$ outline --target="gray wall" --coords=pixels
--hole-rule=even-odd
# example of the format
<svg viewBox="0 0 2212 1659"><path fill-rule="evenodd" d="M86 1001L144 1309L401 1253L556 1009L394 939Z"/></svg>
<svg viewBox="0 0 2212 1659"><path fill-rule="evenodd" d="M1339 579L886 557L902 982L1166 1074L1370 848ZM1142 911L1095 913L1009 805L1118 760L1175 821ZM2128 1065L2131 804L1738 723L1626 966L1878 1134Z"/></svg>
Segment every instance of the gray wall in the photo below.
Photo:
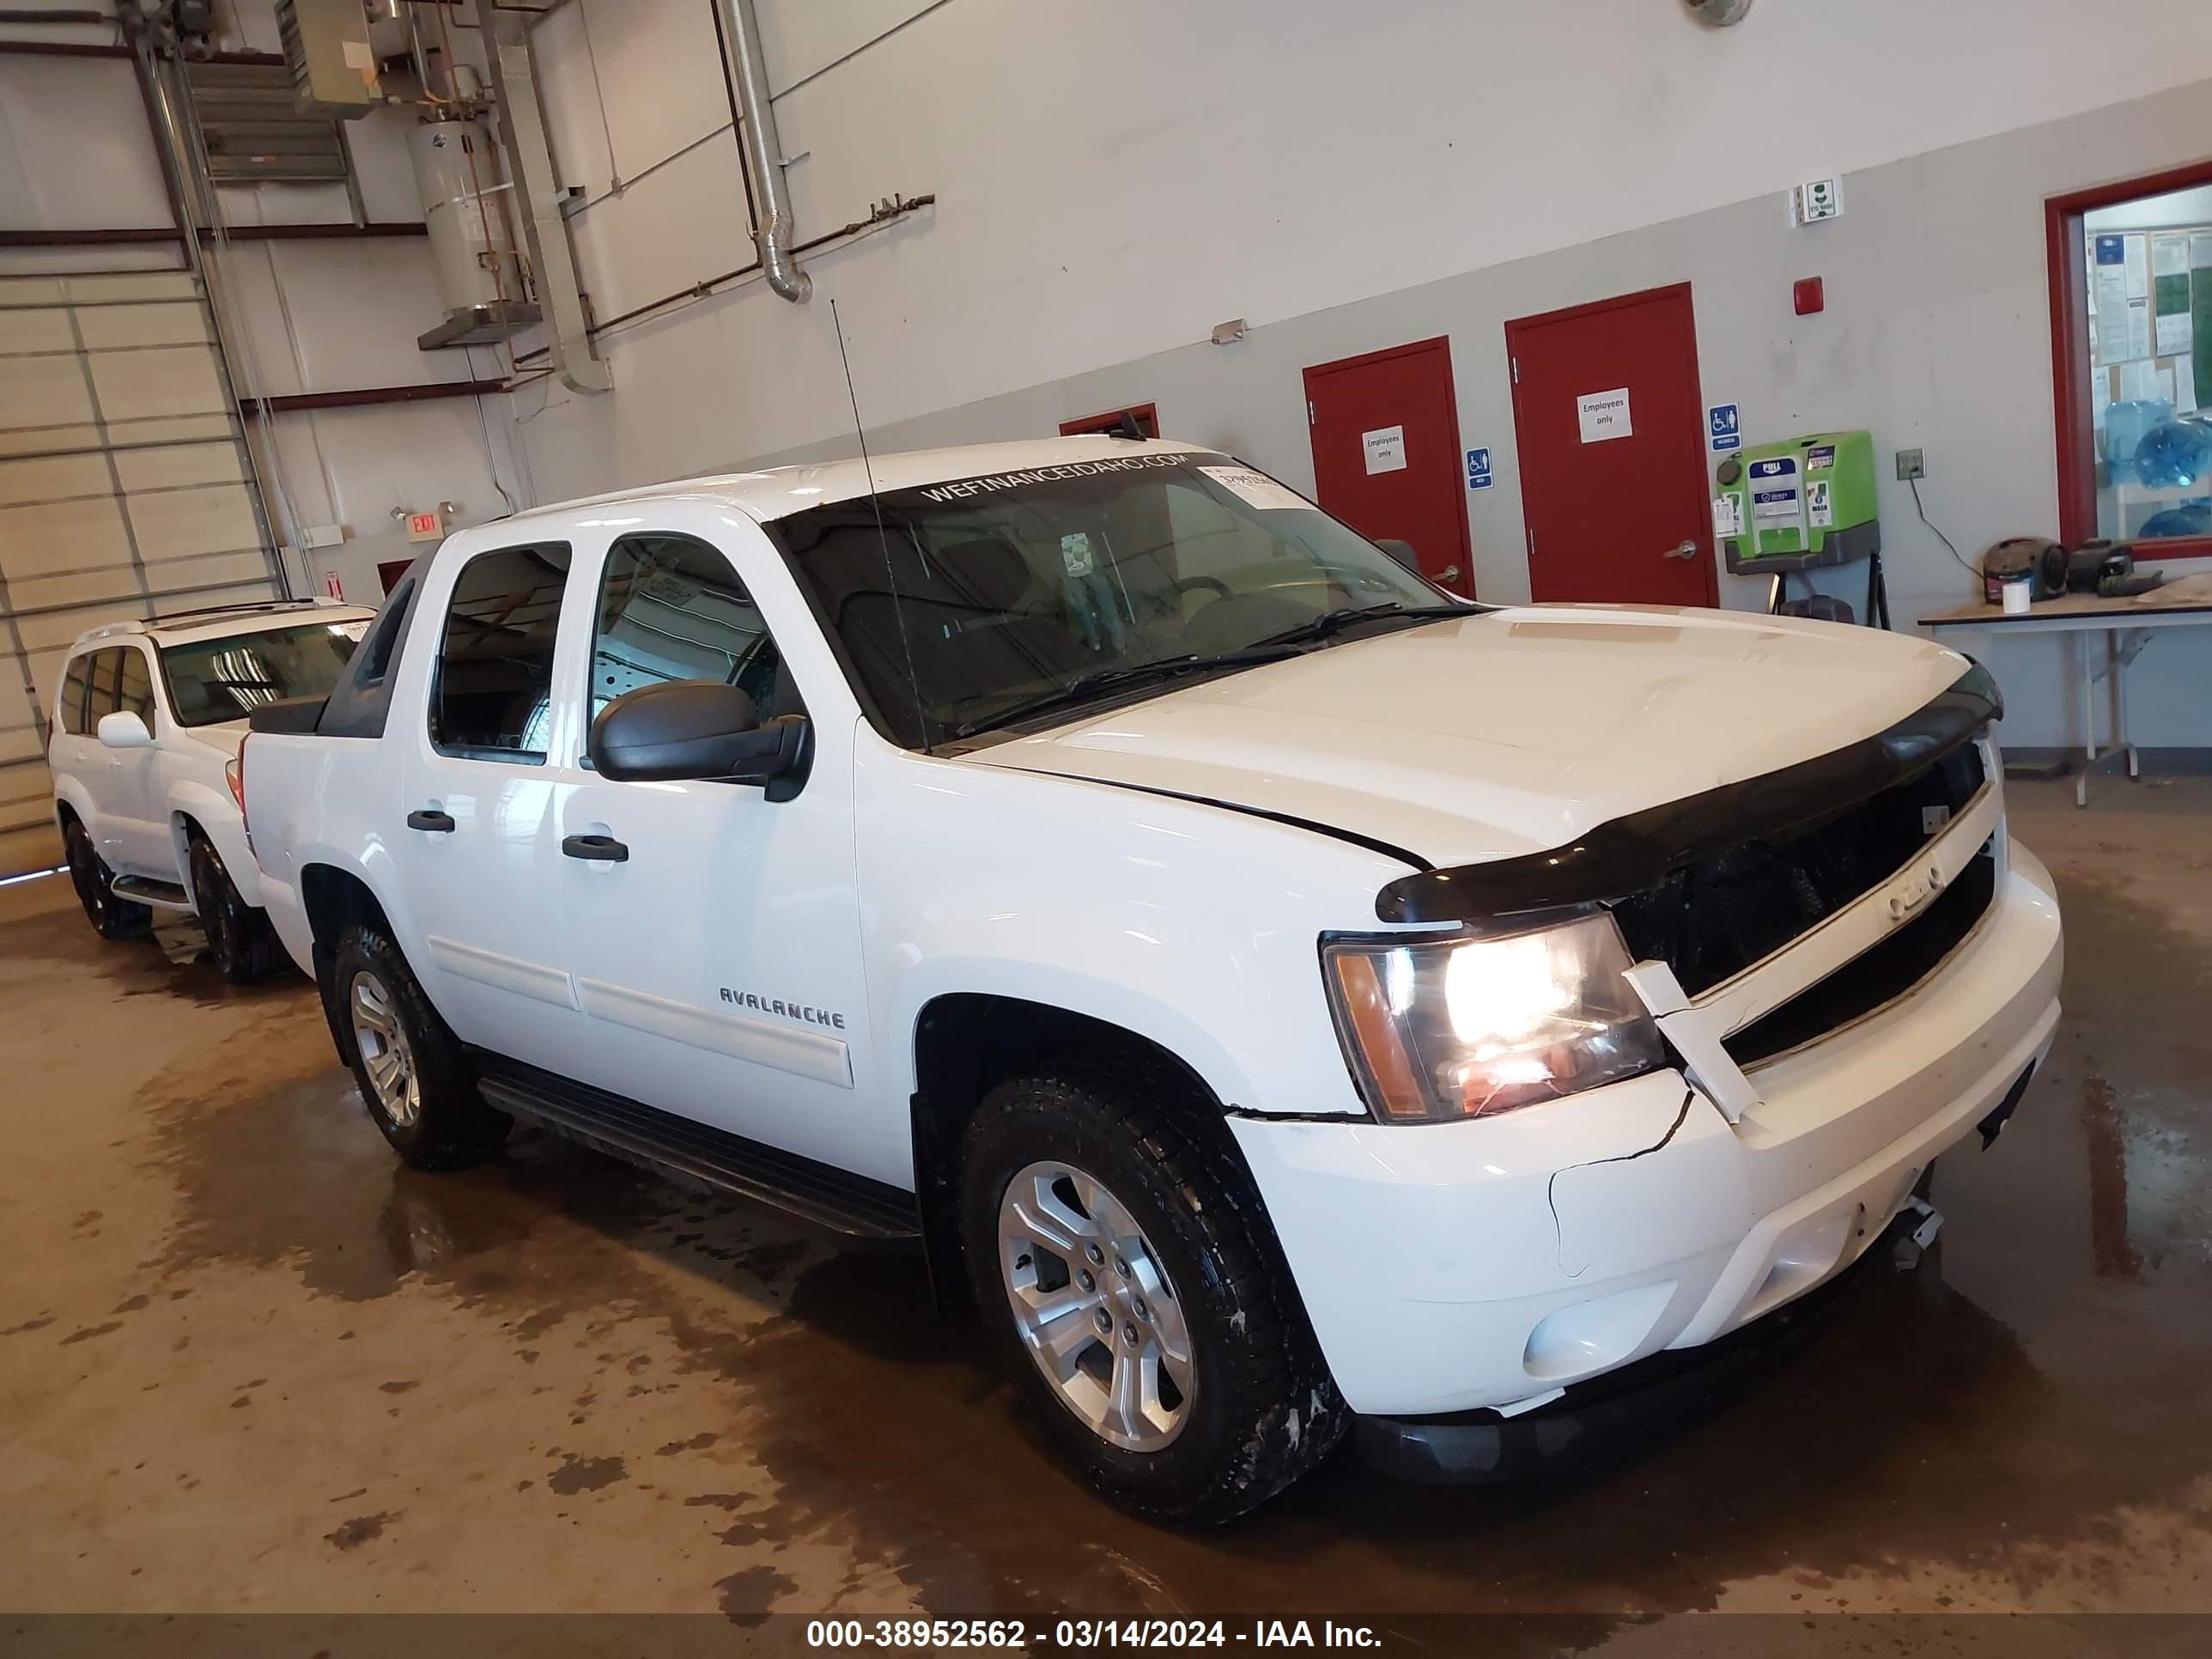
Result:
<svg viewBox="0 0 2212 1659"><path fill-rule="evenodd" d="M1970 599L1977 585L1917 521L1909 492L1889 480L1889 452L1905 447L1927 451L1926 508L1969 558L2005 534L2057 534L2044 198L2196 160L2212 151L2212 81L1848 176L1842 221L1793 230L1783 199L1771 196L1260 327L1229 348L1195 344L870 431L878 452L1050 434L1060 420L1138 401L1157 403L1166 434L1221 446L1310 491L1312 481L1301 379L1303 367L1437 334L1451 338L1462 441L1494 450L1498 487L1468 497L1479 594L1490 600L1525 599L1529 588L1503 325L1511 319L1685 280L1693 284L1706 400L1740 402L1752 441L1826 428L1871 428L1881 454L1886 563L1899 623ZM2131 673L2131 734L2143 745L2212 745L2212 630L2162 632ZM2002 678L2008 705L2004 738L2021 747L2079 743L2082 723L2071 654L2059 640L1993 641L1978 651ZM1814 274L1826 279L1827 311L1810 319L1792 314L1791 283ZM1722 575L1723 605L1757 609L1765 583ZM753 458L745 465L853 453L849 440ZM1821 577L1828 589L1853 596L1863 578L1850 568ZM1175 250L1161 248L1155 281L1174 283ZM869 366L855 362L865 413Z"/></svg>

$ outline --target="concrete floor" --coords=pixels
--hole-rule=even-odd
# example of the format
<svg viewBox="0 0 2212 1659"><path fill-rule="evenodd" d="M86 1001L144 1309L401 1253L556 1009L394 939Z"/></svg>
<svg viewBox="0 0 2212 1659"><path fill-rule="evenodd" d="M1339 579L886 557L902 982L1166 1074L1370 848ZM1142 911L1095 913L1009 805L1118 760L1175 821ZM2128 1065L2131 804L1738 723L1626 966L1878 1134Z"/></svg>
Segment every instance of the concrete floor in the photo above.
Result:
<svg viewBox="0 0 2212 1659"><path fill-rule="evenodd" d="M621 1610L1271 1614L1495 1612L1579 1615L1565 1643L1652 1650L1690 1612L2212 1610L2212 781L2166 784L2105 782L2085 813L2062 786L2015 786L2014 828L2059 873L2069 932L2066 1017L2054 1055L1996 1150L1948 1157L1936 1181L1948 1228L1917 1273L1874 1277L1808 1352L1711 1417L1573 1482L1500 1492L1415 1490L1369 1475L1346 1450L1290 1497L1225 1534L1181 1536L1122 1520L1066 1477L979 1358L974 1329L928 1318L915 1263L841 1252L771 1218L689 1194L540 1134L520 1134L499 1163L459 1177L401 1169L363 1116L301 981L234 993L153 944L101 945L58 878L0 891L0 1610Z"/></svg>

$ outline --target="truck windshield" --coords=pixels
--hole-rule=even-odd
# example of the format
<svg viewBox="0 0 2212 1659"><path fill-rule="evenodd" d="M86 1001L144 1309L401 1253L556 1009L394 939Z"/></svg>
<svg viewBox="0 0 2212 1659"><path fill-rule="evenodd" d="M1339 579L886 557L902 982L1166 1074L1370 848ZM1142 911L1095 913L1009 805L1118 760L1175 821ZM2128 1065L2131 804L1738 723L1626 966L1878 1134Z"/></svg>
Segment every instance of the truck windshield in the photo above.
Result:
<svg viewBox="0 0 2212 1659"><path fill-rule="evenodd" d="M1122 457L994 474L836 502L772 521L768 526L841 647L889 736L917 748L1141 686L1166 687L1289 653L1310 643L1436 615L1449 599L1380 550L1275 481L1216 453L1135 452Z"/></svg>
<svg viewBox="0 0 2212 1659"><path fill-rule="evenodd" d="M243 720L262 704L297 697L328 696L365 627L362 621L337 623L319 623L203 640L165 647L161 653L173 715L179 726L191 727Z"/></svg>

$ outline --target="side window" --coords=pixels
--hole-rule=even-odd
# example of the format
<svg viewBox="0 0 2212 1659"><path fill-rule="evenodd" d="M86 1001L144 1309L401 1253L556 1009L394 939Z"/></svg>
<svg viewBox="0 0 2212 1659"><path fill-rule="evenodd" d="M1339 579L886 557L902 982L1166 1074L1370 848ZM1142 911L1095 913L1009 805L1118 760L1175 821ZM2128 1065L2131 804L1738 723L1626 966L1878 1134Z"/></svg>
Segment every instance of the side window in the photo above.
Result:
<svg viewBox="0 0 2212 1659"><path fill-rule="evenodd" d="M558 617L571 559L568 546L559 544L498 550L478 556L461 568L448 611L429 713L429 734L436 746L485 758L543 763L549 732L551 684Z"/></svg>
<svg viewBox="0 0 2212 1659"><path fill-rule="evenodd" d="M120 652L120 670L118 708L124 712L137 713L151 731L154 724L154 696L149 664L144 653L127 647Z"/></svg>
<svg viewBox="0 0 2212 1659"><path fill-rule="evenodd" d="M58 698L58 714L62 731L70 735L84 735L88 730L85 703L93 658L89 655L79 655L67 664Z"/></svg>
<svg viewBox="0 0 2212 1659"><path fill-rule="evenodd" d="M92 657L85 720L87 731L96 733L99 722L107 714L117 712L119 707L119 678L124 652L112 647L100 652Z"/></svg>
<svg viewBox="0 0 2212 1659"><path fill-rule="evenodd" d="M725 555L707 544L686 537L641 535L624 538L610 549L599 595L590 671L588 715L594 716L611 700L641 686L674 680L708 679L738 685L750 696L763 721L805 712L763 620Z"/></svg>

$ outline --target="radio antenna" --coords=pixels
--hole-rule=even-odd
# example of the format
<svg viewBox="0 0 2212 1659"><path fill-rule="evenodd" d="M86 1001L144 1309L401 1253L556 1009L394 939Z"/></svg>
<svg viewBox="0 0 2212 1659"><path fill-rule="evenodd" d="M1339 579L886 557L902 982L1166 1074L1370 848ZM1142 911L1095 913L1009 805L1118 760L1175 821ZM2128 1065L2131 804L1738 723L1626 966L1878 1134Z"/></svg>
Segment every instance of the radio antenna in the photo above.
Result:
<svg viewBox="0 0 2212 1659"><path fill-rule="evenodd" d="M855 426L855 433L882 553L915 714L918 732L925 755L932 752L928 725L912 650L906 615L898 592L893 560L866 439L837 304L834 297L829 301Z"/></svg>

